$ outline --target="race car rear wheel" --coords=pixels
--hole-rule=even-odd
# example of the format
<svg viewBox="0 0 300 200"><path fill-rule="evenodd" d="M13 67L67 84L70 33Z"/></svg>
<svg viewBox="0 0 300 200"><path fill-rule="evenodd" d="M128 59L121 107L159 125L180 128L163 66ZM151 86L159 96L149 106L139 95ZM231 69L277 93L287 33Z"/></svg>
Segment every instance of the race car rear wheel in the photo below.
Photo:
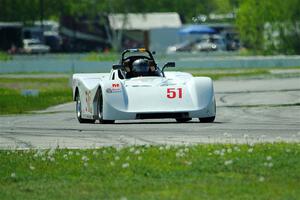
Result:
<svg viewBox="0 0 300 200"><path fill-rule="evenodd" d="M104 120L103 117L103 99L102 90L103 89L99 88L98 95L99 95L97 107L98 115L99 123L104 124L110 124L114 123L114 120Z"/></svg>
<svg viewBox="0 0 300 200"><path fill-rule="evenodd" d="M96 120L90 119L86 119L82 118L81 102L79 93L77 93L75 98L76 102L76 114L77 118L80 123L94 123L95 121Z"/></svg>
<svg viewBox="0 0 300 200"><path fill-rule="evenodd" d="M176 121L179 123L184 123L189 121L193 118L176 118Z"/></svg>
<svg viewBox="0 0 300 200"><path fill-rule="evenodd" d="M199 118L200 122L203 123L210 123L214 122L215 118L215 116L211 117L203 118Z"/></svg>

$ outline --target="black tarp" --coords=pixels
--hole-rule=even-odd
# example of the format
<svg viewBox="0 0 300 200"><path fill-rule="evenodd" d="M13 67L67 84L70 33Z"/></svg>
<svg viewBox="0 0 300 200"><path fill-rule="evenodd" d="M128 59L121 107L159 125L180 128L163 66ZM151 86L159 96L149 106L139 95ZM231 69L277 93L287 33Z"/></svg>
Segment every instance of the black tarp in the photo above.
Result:
<svg viewBox="0 0 300 200"><path fill-rule="evenodd" d="M21 48L22 46L22 31L23 25L20 23L14 23L0 22L0 50L5 51L6 51L13 48L13 47L17 48Z"/></svg>

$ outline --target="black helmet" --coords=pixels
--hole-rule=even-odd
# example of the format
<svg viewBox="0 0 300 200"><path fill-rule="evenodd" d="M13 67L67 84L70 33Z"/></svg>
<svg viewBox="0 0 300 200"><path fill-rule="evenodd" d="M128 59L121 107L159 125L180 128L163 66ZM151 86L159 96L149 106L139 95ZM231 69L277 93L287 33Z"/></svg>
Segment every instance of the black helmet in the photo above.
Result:
<svg viewBox="0 0 300 200"><path fill-rule="evenodd" d="M135 60L132 64L132 70L133 72L142 73L148 72L149 68L148 61L144 59L139 59Z"/></svg>

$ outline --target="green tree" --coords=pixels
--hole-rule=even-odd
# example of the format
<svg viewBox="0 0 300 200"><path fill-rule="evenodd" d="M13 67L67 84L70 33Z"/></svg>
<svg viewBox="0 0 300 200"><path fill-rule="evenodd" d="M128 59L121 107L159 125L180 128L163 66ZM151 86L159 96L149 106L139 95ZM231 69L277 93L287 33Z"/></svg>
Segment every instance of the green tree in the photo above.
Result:
<svg viewBox="0 0 300 200"><path fill-rule="evenodd" d="M135 13L158 12L178 12L186 21L188 23L192 22L192 17L202 14L208 14L212 12L228 12L233 8L238 0L172 0L174 1L166 0L150 0L146 1L136 0L0 0L0 6L1 10L0 15L0 21L20 21L29 23L40 19L40 3L43 2L44 6L44 15L46 19L51 18L58 19L62 15L71 15L76 16L84 14L85 15L94 16L98 13L126 13L131 12Z"/></svg>
<svg viewBox="0 0 300 200"><path fill-rule="evenodd" d="M265 1L263 0L245 0L240 6L238 10L236 23L239 30L240 36L245 46L246 47L250 48L256 51L262 49L263 37L263 29L265 21L262 17L263 16L261 12L262 1Z"/></svg>
<svg viewBox="0 0 300 200"><path fill-rule="evenodd" d="M244 0L241 4L238 10L236 23L240 33L241 38L245 46L257 52L274 53L280 53L291 54L300 53L300 38L299 36L300 28L299 24L300 20L300 15L298 11L300 4L299 0L290 0L286 1L276 0Z"/></svg>

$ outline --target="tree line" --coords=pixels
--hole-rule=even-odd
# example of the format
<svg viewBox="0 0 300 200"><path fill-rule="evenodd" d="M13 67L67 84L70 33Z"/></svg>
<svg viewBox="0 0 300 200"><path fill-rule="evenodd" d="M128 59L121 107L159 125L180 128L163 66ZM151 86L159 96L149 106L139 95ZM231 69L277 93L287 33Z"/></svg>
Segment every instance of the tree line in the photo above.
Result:
<svg viewBox="0 0 300 200"><path fill-rule="evenodd" d="M245 46L253 50L258 53L275 54L275 53L290 54L300 54L300 11L299 13L300 4L300 0L288 0L284 1L280 0L243 0L239 7L237 14L236 22L235 22L239 30L240 36Z"/></svg>
<svg viewBox="0 0 300 200"><path fill-rule="evenodd" d="M62 15L79 15L83 13L91 16L96 15L99 13L127 13L131 12L135 13L158 12L177 12L181 15L185 22L191 22L192 17L201 14L208 14L212 12L231 12L237 4L238 0L160 0L149 0L145 1L137 0L0 0L0 9L1 7L0 18L1 21L16 21L31 22L40 18L41 3L43 5L45 18L58 18Z"/></svg>
<svg viewBox="0 0 300 200"><path fill-rule="evenodd" d="M300 0L288 0L284 1L280 0L171 0L149 0L145 1L137 0L0 0L0 21L20 21L26 24L30 24L44 16L44 19L51 19L58 20L62 16L79 16L83 14L89 17L95 17L100 13L104 14L113 13L131 13L164 12L175 12L179 13L184 23L193 23L193 17L202 14L207 15L211 13L221 14L233 12L236 13L236 19L231 21L224 21L235 24L240 34L240 39L245 47L254 51L254 52L271 54L275 53L296 54L300 53Z"/></svg>

